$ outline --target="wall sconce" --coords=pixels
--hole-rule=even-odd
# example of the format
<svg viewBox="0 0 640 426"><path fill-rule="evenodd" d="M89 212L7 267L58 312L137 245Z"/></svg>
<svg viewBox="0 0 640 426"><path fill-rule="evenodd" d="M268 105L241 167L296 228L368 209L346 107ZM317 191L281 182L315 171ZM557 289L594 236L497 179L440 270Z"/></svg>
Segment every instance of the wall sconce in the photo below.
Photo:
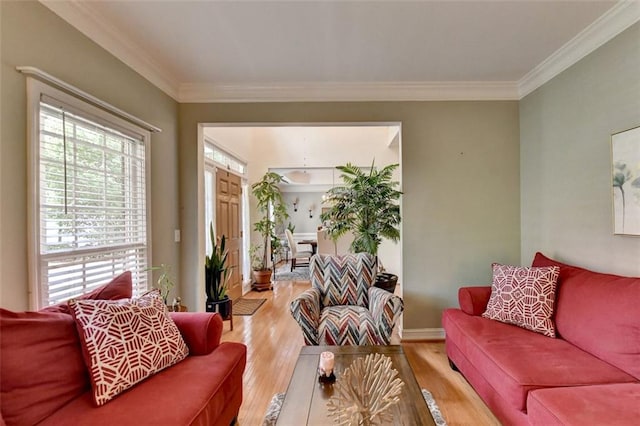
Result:
<svg viewBox="0 0 640 426"><path fill-rule="evenodd" d="M298 198L296 197L293 201L294 212L297 212L298 208L297 210L298 204Z"/></svg>
<svg viewBox="0 0 640 426"><path fill-rule="evenodd" d="M309 208L309 218L313 218L313 213L314 207L312 204Z"/></svg>

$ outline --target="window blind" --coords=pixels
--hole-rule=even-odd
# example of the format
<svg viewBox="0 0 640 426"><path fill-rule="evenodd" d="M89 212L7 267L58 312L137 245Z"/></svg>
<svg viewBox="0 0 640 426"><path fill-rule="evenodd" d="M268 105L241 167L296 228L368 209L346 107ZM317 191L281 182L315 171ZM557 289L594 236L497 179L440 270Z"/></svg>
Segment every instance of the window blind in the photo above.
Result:
<svg viewBox="0 0 640 426"><path fill-rule="evenodd" d="M137 295L147 290L148 253L145 148L143 139L63 107L46 97L41 97L39 113L39 266L40 306L47 306L79 296L107 282L114 276L127 270L132 272L134 287L133 292Z"/></svg>

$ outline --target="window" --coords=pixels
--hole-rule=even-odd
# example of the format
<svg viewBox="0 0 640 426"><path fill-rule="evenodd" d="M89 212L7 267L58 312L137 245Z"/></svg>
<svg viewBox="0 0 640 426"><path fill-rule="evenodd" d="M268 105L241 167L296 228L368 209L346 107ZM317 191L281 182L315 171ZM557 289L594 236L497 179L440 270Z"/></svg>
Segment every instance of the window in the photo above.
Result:
<svg viewBox="0 0 640 426"><path fill-rule="evenodd" d="M239 175L243 176L245 175L246 167L245 163L232 155L220 149L208 140L205 140L205 144L204 148L205 158L214 162L222 166L228 170L234 172Z"/></svg>
<svg viewBox="0 0 640 426"><path fill-rule="evenodd" d="M242 178L246 178L246 163L218 147L210 139L205 138L204 148L205 162L205 173L204 177L205 185L205 195L204 199L205 203L205 239L206 253L210 253L212 249L212 243L209 232L209 228L215 217L215 201L216 197L215 178L215 173L216 167L227 170L241 176ZM243 211L248 210L248 204L243 204ZM243 191L247 188L243 184ZM216 225L214 224L214 230Z"/></svg>
<svg viewBox="0 0 640 426"><path fill-rule="evenodd" d="M148 289L150 246L148 207L147 163L149 133L142 129L103 111L38 82L34 82L38 96L29 95L33 102L32 149L31 153L32 165L30 176L34 191L31 208L32 234L31 262L33 303L39 308L64 301L92 290L107 282L116 275L128 270L132 272L135 296Z"/></svg>

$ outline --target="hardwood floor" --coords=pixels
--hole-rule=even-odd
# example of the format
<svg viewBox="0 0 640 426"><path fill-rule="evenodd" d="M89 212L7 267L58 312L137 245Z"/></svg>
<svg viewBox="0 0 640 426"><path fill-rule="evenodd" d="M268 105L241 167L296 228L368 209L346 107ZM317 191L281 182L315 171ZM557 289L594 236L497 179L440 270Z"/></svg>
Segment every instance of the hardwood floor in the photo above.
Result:
<svg viewBox="0 0 640 426"><path fill-rule="evenodd" d="M300 348L304 344L300 328L290 315L289 304L294 297L309 287L309 282L297 282L281 281L274 283L274 291L250 292L244 298L267 298L265 302L253 316L234 316L234 330L229 332L229 321L224 321L223 341L237 341L246 344L248 349L247 367L244 376L244 396L238 419L240 426L257 426L262 424L263 416L274 393L286 391ZM421 387L427 389L433 394L448 425L501 425L460 374L450 369L444 350L444 342L411 342L402 344L409 362Z"/></svg>

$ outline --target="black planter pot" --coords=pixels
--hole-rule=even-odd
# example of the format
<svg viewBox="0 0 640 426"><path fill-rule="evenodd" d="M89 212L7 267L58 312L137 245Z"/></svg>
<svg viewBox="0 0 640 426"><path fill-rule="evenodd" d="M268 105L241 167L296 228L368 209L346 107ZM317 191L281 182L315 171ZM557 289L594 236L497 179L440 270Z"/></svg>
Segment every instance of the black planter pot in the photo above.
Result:
<svg viewBox="0 0 640 426"><path fill-rule="evenodd" d="M223 319L229 318L231 311L231 299L226 295L222 300L216 301L211 300L207 300L206 305L206 312L216 312L220 314Z"/></svg>
<svg viewBox="0 0 640 426"><path fill-rule="evenodd" d="M392 293L394 292L398 280L398 276L393 274L385 273L378 273L376 277L376 281L374 285L377 287Z"/></svg>

